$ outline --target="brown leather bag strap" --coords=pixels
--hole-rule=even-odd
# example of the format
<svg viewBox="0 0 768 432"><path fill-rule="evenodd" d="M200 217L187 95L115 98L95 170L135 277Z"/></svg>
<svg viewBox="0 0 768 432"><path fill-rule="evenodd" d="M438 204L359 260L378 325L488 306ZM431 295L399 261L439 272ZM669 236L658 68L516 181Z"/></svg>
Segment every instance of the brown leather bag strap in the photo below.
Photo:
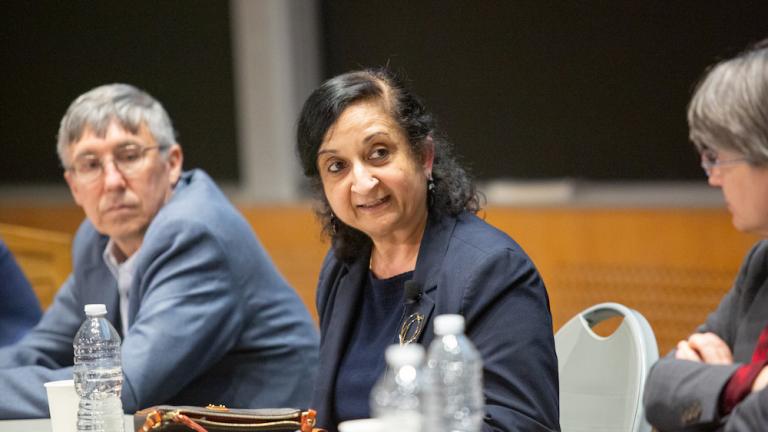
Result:
<svg viewBox="0 0 768 432"><path fill-rule="evenodd" d="M149 432L154 429L159 429L164 425L172 422L182 424L196 432L208 432L207 430L195 422L187 416L177 411L171 411L163 412L159 410L155 410L147 414L145 423L139 428L137 432Z"/></svg>

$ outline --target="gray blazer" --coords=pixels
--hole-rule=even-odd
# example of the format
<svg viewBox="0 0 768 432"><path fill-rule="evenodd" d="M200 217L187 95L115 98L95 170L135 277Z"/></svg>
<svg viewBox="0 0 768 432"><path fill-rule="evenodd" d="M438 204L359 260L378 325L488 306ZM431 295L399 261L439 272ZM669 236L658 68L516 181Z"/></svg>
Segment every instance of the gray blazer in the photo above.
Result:
<svg viewBox="0 0 768 432"><path fill-rule="evenodd" d="M128 333L123 335L122 356L124 375L122 402L126 412L161 403L205 405L211 403L247 408L256 407L307 406L317 363L318 335L310 316L299 298L277 271L247 223L204 172L195 170L183 174L171 198L151 222L136 258L136 271L130 294ZM86 220L78 230L73 247L73 272L61 288L40 323L18 344L0 350L0 419L48 417L47 398L42 384L47 381L72 378L73 338L84 318L83 306L88 303L106 303L109 318L120 330L117 283L103 261L102 253L108 240Z"/></svg>
<svg viewBox="0 0 768 432"><path fill-rule="evenodd" d="M674 351L658 361L651 371L646 383L644 400L648 421L662 431L708 431L713 430L736 431L768 431L768 388L752 394L743 400L729 416L721 418L718 412L719 397L725 385L734 371L741 365L750 361L760 333L768 321L768 242L764 240L757 243L746 257L732 289L725 296L718 307L696 331L701 332L713 332L723 339L733 351L735 364L723 366L674 359Z"/></svg>

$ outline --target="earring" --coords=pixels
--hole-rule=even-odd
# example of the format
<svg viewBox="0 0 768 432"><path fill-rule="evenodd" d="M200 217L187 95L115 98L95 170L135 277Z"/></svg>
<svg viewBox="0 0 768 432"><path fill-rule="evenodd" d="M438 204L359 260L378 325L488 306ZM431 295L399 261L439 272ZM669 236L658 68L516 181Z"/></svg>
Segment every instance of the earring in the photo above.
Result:
<svg viewBox="0 0 768 432"><path fill-rule="evenodd" d="M330 226L331 235L334 236L337 234L337 220L334 214L331 211L330 216Z"/></svg>
<svg viewBox="0 0 768 432"><path fill-rule="evenodd" d="M428 204L430 207L434 204L435 194L435 183L431 173L429 173L427 179L427 186Z"/></svg>

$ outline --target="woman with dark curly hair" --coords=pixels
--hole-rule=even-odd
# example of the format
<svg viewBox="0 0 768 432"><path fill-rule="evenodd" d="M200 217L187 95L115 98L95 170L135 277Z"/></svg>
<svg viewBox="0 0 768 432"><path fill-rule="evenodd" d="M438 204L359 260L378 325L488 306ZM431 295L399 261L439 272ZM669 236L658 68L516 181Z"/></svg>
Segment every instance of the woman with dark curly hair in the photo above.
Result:
<svg viewBox="0 0 768 432"><path fill-rule="evenodd" d="M387 69L348 72L324 82L305 102L297 128L298 150L305 175L312 181L320 200L318 213L332 244L321 271L317 294L322 340L319 372L313 398L320 425L334 432L339 421L369 417L368 399L371 387L385 369L384 350L389 344L415 342L427 345L432 341L432 318L442 314L462 314L466 319L466 333L482 355L485 404L484 431L559 431L557 366L548 298L542 280L530 259L512 239L475 216L480 206L475 186L451 153L449 143L437 132L434 119L419 100Z"/></svg>

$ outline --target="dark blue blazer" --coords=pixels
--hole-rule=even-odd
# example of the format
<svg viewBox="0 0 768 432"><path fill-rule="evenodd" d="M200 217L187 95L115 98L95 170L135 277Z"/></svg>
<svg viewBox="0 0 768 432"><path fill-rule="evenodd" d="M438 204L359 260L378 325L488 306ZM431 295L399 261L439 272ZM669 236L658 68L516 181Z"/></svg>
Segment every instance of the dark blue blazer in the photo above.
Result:
<svg viewBox="0 0 768 432"><path fill-rule="evenodd" d="M457 217L430 218L423 237L413 278L422 286L422 294L418 301L405 307L404 318L418 312L426 316L426 325L417 341L427 347L433 339L432 320L437 315L451 313L464 315L466 322L466 332L484 360L484 391L486 407L483 431L559 431L558 377L549 301L541 278L530 259L510 237L471 214L465 212ZM317 294L317 302L321 331L320 362L312 405L318 412L318 425L336 431L333 417L335 396L334 388L340 362L350 338L370 259L370 250L366 250L352 263L341 262L329 251L321 271ZM392 343L397 343L398 335L393 335Z"/></svg>
<svg viewBox="0 0 768 432"><path fill-rule="evenodd" d="M10 345L22 338L40 319L42 315L40 304L31 286L4 242L0 238L0 346Z"/></svg>

